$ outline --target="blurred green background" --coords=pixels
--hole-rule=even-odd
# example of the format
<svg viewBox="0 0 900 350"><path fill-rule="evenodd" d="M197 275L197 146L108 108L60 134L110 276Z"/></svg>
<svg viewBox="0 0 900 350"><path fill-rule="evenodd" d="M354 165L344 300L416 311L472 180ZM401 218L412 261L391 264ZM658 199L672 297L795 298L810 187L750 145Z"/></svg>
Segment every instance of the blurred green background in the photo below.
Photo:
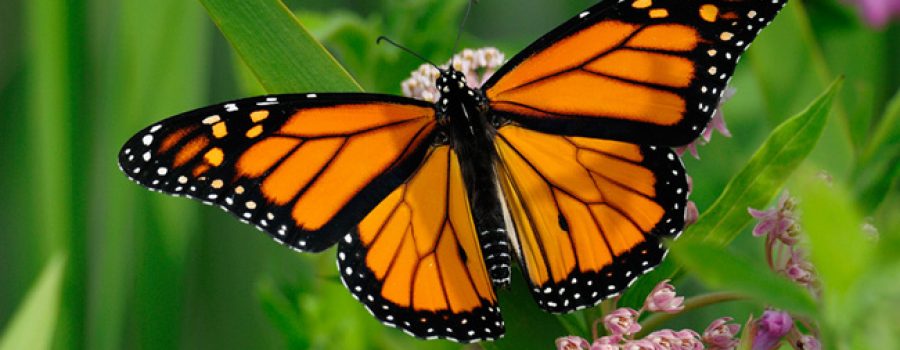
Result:
<svg viewBox="0 0 900 350"><path fill-rule="evenodd" d="M122 143L137 130L153 121L204 105L266 92L213 23L201 2L177 0L143 1L89 0L8 0L0 2L0 189L0 329L7 329L29 295L35 296L37 328L4 332L29 335L33 346L74 349L165 348L270 348L367 349L407 347L460 348L444 341L422 342L380 325L346 292L336 278L333 252L303 256L282 247L218 209L149 192L129 182L116 168L116 155ZM689 157L684 161L695 182L692 197L703 213L776 125L802 109L839 74L847 77L820 141L808 159L806 167L826 173L845 189L864 217L883 234L879 243L886 252L899 247L900 203L897 186L900 139L897 93L900 82L900 25L873 28L860 19L854 6L832 0L792 1L769 29L764 31L742 61L732 83L738 93L723 109L733 138L715 135L710 145L700 147L701 161ZM377 35L387 35L438 63L448 60L465 2L461 0L299 1L285 2L306 28L327 47L366 91L399 93L400 82L421 63L391 47L374 45ZM590 1L482 0L473 10L463 36L463 47L496 46L510 57L533 40L594 2ZM754 302L726 303L682 315L673 324L701 330L714 317L729 315L741 320L761 308ZM752 259L762 259L762 242L742 234L730 249ZM680 293L701 293L705 288L689 276L678 281ZM30 292L46 266L51 266L44 294ZM260 0L270 7L274 0Z"/></svg>

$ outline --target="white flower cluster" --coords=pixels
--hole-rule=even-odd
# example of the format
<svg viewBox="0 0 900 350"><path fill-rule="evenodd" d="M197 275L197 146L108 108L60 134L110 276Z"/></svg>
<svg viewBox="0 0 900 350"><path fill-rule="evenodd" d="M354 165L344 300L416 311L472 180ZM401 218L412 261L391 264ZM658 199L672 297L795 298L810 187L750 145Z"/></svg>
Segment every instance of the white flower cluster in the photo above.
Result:
<svg viewBox="0 0 900 350"><path fill-rule="evenodd" d="M453 56L451 60L440 67L447 68L452 63L454 69L464 74L468 85L472 88L480 88L505 61L505 55L494 47L487 47L476 49L465 49L461 52ZM437 102L438 92L435 86L436 79L440 76L440 72L434 67L428 64L422 64L417 70L412 72L411 77L401 83L403 95L409 97L431 102Z"/></svg>

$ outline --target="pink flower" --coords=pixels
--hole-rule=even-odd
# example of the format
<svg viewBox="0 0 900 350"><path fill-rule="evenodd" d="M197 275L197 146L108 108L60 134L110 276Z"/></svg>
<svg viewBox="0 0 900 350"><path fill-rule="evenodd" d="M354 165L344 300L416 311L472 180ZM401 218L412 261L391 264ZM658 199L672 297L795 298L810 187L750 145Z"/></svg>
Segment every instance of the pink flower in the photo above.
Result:
<svg viewBox="0 0 900 350"><path fill-rule="evenodd" d="M893 18L900 16L900 0L849 0L848 2L854 5L860 9L862 17L868 25L877 28L883 27Z"/></svg>
<svg viewBox="0 0 900 350"><path fill-rule="evenodd" d="M727 324L734 319L730 317L723 317L713 321L704 331L702 339L708 345L710 350L729 350L733 349L739 344L739 340L735 339L735 337L740 330L740 325L736 324Z"/></svg>
<svg viewBox="0 0 900 350"><path fill-rule="evenodd" d="M694 224L697 220L699 216L699 211L694 201L687 201L685 208L685 216L684 223L685 227Z"/></svg>
<svg viewBox="0 0 900 350"><path fill-rule="evenodd" d="M557 350L586 350L590 348L590 344L584 339L580 337L576 336L564 336L556 339L556 344Z"/></svg>
<svg viewBox="0 0 900 350"><path fill-rule="evenodd" d="M621 338L618 336L605 336L596 339L590 346L590 350L617 350L621 349L619 342Z"/></svg>
<svg viewBox="0 0 900 350"><path fill-rule="evenodd" d="M786 191L780 198L776 207L765 210L761 210L748 208L750 215L759 220L753 231L753 235L757 237L767 235L777 238L788 245L794 245L797 241L798 229L795 224L796 220L794 216L793 209L795 205L793 200Z"/></svg>
<svg viewBox="0 0 900 350"><path fill-rule="evenodd" d="M793 327L793 321L790 315L785 312L773 310L766 310L756 324L756 331L752 343L752 350L769 350L776 349L782 339Z"/></svg>
<svg viewBox="0 0 900 350"><path fill-rule="evenodd" d="M810 335L804 335L796 342L796 348L803 350L821 350L821 345L818 339Z"/></svg>
<svg viewBox="0 0 900 350"><path fill-rule="evenodd" d="M505 61L504 54L492 46L478 49L465 49L461 52L453 56L449 62L440 67L445 68L449 67L451 63L456 70L464 74L468 86L472 88L479 88L488 80ZM422 100L437 103L438 93L435 83L440 74L438 70L429 64L423 64L415 71L411 73L411 77L401 83L402 95Z"/></svg>
<svg viewBox="0 0 900 350"><path fill-rule="evenodd" d="M666 350L703 350L703 344L701 343L699 334L692 330L686 329L677 332L667 329L658 331L654 332L648 335L645 339L649 340L658 346L658 348Z"/></svg>
<svg viewBox="0 0 900 350"><path fill-rule="evenodd" d="M644 306L648 311L658 312L675 313L681 311L683 308L684 297L677 297L674 286L668 283L669 280L665 280L656 285L656 287L650 292L645 301Z"/></svg>
<svg viewBox="0 0 900 350"><path fill-rule="evenodd" d="M687 150L695 159L700 159L699 154L697 149L697 145L701 142L700 139L695 139L694 141L688 144L683 146L677 147L675 149L676 154L682 157Z"/></svg>
<svg viewBox="0 0 900 350"><path fill-rule="evenodd" d="M685 210L685 227L695 223L699 216L699 211L695 203L689 200L686 205ZM687 185L687 194L688 196L692 193L693 185L692 177L690 175L686 175Z"/></svg>
<svg viewBox="0 0 900 350"><path fill-rule="evenodd" d="M813 285L816 280L816 278L813 265L805 259L801 250L795 248L792 252L785 269L785 274L792 280L802 285L807 286Z"/></svg>
<svg viewBox="0 0 900 350"><path fill-rule="evenodd" d="M638 340L632 340L625 343L621 348L623 350L665 350L658 345L647 339L642 339Z"/></svg>
<svg viewBox="0 0 900 350"><path fill-rule="evenodd" d="M614 336L630 335L640 331L641 327L637 320L639 313L633 309L629 308L618 308L604 317L603 322L606 329Z"/></svg>

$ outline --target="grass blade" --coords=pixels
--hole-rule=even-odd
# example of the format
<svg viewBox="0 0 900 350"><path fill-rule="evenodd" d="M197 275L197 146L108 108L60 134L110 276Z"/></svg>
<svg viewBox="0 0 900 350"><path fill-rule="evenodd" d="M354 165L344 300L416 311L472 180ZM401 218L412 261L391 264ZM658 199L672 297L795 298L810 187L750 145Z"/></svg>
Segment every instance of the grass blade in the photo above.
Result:
<svg viewBox="0 0 900 350"><path fill-rule="evenodd" d="M66 262L64 254L56 254L45 266L39 278L28 292L25 299L21 304L0 338L0 350L31 349L39 350L50 349L55 329L59 318L61 290Z"/></svg>
<svg viewBox="0 0 900 350"><path fill-rule="evenodd" d="M325 48L310 35L286 6L280 0L265 0L250 2L237 2L229 0L200 0L218 27L269 93L279 93L312 91L323 92L330 91L339 92L360 91L361 88Z"/></svg>

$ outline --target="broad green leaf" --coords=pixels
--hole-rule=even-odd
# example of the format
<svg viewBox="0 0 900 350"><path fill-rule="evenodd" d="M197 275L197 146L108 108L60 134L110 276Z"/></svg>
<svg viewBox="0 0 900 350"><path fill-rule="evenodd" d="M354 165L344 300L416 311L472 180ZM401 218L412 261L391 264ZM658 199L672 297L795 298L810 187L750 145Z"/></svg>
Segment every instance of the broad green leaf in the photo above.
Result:
<svg viewBox="0 0 900 350"><path fill-rule="evenodd" d="M863 212L870 212L877 208L890 192L890 189L900 176L900 90L898 90L888 104L883 116L874 130L874 134L859 159L855 172L855 188L856 196Z"/></svg>
<svg viewBox="0 0 900 350"><path fill-rule="evenodd" d="M896 335L900 334L900 305L900 264L896 259L890 264L880 265L870 265L865 276L862 276L852 292L847 298L848 303L840 316L841 325L830 325L832 329L837 330L838 334L832 336L831 339L840 339L850 344L843 347L849 349L900 349L900 338Z"/></svg>
<svg viewBox="0 0 900 350"><path fill-rule="evenodd" d="M762 208L775 197L784 183L815 146L826 123L831 104L843 80L838 79L821 95L803 111L780 124L768 137L740 172L734 176L716 201L699 217L697 222L686 229L684 235L693 239L704 240L723 246L731 242L751 220L751 216L747 213L747 207ZM658 281L675 276L678 272L678 268L667 260L652 274L641 278L625 292L621 301L625 305L635 307L641 304L644 297Z"/></svg>
<svg viewBox="0 0 900 350"><path fill-rule="evenodd" d="M280 93L314 91L361 91L360 87L322 45L309 34L286 6L280 0L263 0L251 2L224 0L200 0L218 27L269 93Z"/></svg>
<svg viewBox="0 0 900 350"><path fill-rule="evenodd" d="M560 321L560 319L538 308L530 293L530 288L524 283L523 278L515 278L523 275L520 270L514 268L512 282L509 289L498 291L498 297L505 322L506 332L504 338L493 342L484 342L480 344L487 350L496 349L522 349L543 348L548 349L553 348L555 339L561 336L572 335Z"/></svg>
<svg viewBox="0 0 900 350"><path fill-rule="evenodd" d="M843 329L850 325L844 323L852 319L848 313L855 301L850 292L865 273L872 268L871 264L874 259L875 245L872 239L866 237L862 230L863 221L854 205L852 198L847 191L838 184L828 184L821 180L817 181L813 175L807 175L805 181L801 181L799 194L803 230L809 239L810 247L810 259L814 266L823 287L823 297L826 303L826 317L835 329Z"/></svg>
<svg viewBox="0 0 900 350"><path fill-rule="evenodd" d="M61 289L66 261L65 254L56 254L45 266L39 278L31 288L4 331L0 340L0 350L35 349L35 350L50 349L59 315Z"/></svg>
<svg viewBox="0 0 900 350"><path fill-rule="evenodd" d="M675 243L671 247L672 254L679 263L694 276L708 286L718 290L727 290L742 294L768 305L781 309L788 310L806 315L816 315L816 306L808 291L785 278L776 274L763 264L759 262L754 262L730 253L722 247L713 243L686 239Z"/></svg>

